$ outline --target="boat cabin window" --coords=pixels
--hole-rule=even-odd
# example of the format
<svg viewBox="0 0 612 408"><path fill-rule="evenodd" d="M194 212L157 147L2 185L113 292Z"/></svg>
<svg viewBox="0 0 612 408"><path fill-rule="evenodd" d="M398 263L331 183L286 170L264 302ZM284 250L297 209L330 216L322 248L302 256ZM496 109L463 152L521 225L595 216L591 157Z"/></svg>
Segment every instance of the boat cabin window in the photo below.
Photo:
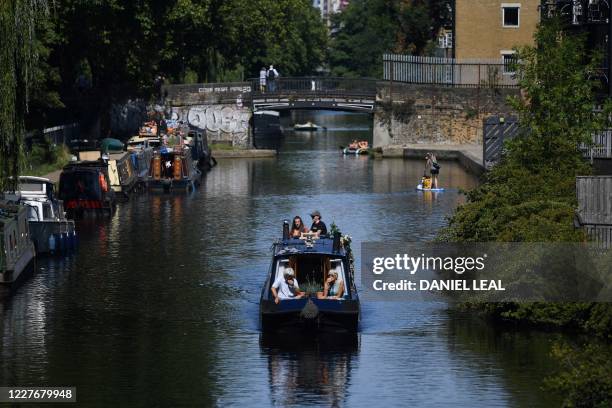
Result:
<svg viewBox="0 0 612 408"><path fill-rule="evenodd" d="M27 210L27 216L28 220L37 221L41 220L41 218L39 216L38 209L37 207L32 205L28 205Z"/></svg>
<svg viewBox="0 0 612 408"><path fill-rule="evenodd" d="M309 292L322 291L325 279L327 279L328 275L331 270L337 271L339 279L346 283L346 275L342 259L328 256L316 255L296 255L277 260L275 280L283 278L285 268L292 268L294 272L301 289Z"/></svg>
<svg viewBox="0 0 612 408"><path fill-rule="evenodd" d="M53 212L50 203L43 203L43 219L52 219L53 217Z"/></svg>
<svg viewBox="0 0 612 408"><path fill-rule="evenodd" d="M19 184L19 190L25 192L36 192L40 193L44 192L44 185L41 183L33 183L23 182Z"/></svg>

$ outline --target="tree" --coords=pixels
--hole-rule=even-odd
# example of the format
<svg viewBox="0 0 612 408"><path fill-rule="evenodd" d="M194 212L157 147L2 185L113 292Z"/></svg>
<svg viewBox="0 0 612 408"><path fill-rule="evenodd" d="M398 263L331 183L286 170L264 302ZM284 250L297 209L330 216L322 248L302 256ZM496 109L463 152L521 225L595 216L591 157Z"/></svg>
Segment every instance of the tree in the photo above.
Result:
<svg viewBox="0 0 612 408"><path fill-rule="evenodd" d="M450 23L450 0L355 0L341 13L332 18L332 37L329 55L330 66L333 74L341 76L381 77L382 73L382 54L388 52L422 55L430 48L441 27Z"/></svg>
<svg viewBox="0 0 612 408"><path fill-rule="evenodd" d="M47 11L47 3L43 0L7 0L0 3L0 70L0 191L4 191L16 184L22 160L22 147L25 130L24 120L28 107L28 103L33 76L33 68L36 63L36 26L44 17Z"/></svg>
<svg viewBox="0 0 612 408"><path fill-rule="evenodd" d="M521 62L517 67L519 83L527 98L514 97L511 102L519 115L522 134L507 144L507 153L487 176L486 182L468 194L468 203L460 207L450 221L449 227L441 234L444 239L454 241L574 241L583 238L573 227L573 215L576 204L575 189L575 176L591 174L590 165L583 159L578 147L581 142L589 142L590 135L605 126L608 109L600 113L594 112L594 90L598 85L595 75L599 60L598 56L588 54L583 37L564 34L559 22L550 20L541 26L535 36L535 46L518 49L518 58Z"/></svg>

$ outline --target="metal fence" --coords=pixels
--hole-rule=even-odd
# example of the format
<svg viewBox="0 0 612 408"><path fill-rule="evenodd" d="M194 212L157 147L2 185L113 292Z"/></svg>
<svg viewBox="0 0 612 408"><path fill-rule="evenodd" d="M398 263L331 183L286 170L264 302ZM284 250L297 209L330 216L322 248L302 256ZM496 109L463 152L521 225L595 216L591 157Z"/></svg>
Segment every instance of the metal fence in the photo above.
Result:
<svg viewBox="0 0 612 408"><path fill-rule="evenodd" d="M576 178L576 191L578 203L578 208L576 212L578 220L578 224L586 229L587 234L603 248L612 248L612 176L581 176Z"/></svg>
<svg viewBox="0 0 612 408"><path fill-rule="evenodd" d="M441 85L457 87L482 88L511 88L518 87L518 82L514 73L512 62L505 62L500 59L459 59L417 56L396 54L383 54L383 76L384 80L417 84Z"/></svg>
<svg viewBox="0 0 612 408"><path fill-rule="evenodd" d="M612 129L608 129L592 136L592 144L589 145L584 143L579 146L585 158L596 159L612 159Z"/></svg>
<svg viewBox="0 0 612 408"><path fill-rule="evenodd" d="M80 135L80 125L77 123L70 123L72 124L67 124L44 129L27 133L25 139L26 145L28 149L31 149L33 142L37 139L45 138L52 144L59 145L61 144L68 145L71 140L78 139Z"/></svg>

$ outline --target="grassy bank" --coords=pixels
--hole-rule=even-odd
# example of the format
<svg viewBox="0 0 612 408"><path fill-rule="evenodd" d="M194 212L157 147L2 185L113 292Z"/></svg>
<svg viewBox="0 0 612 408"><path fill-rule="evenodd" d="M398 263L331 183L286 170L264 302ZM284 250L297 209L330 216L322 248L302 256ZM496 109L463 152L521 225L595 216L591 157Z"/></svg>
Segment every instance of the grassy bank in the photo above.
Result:
<svg viewBox="0 0 612 408"><path fill-rule="evenodd" d="M57 170L61 169L69 162L71 155L67 147L62 145L39 144L41 145L34 145L31 151L25 154L25 158L24 165L21 172L22 175L43 176Z"/></svg>

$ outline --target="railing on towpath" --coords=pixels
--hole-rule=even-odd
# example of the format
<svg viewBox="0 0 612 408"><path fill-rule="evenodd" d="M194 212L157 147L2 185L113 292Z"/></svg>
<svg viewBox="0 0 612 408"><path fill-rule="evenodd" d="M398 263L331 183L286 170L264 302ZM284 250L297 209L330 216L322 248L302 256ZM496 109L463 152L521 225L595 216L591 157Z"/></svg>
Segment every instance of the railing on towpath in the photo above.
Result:
<svg viewBox="0 0 612 408"><path fill-rule="evenodd" d="M395 54L383 54L383 79L387 81L401 82L415 84L436 85L454 87L477 88L518 88L518 82L513 71L512 62L499 59L461 59L429 57Z"/></svg>

